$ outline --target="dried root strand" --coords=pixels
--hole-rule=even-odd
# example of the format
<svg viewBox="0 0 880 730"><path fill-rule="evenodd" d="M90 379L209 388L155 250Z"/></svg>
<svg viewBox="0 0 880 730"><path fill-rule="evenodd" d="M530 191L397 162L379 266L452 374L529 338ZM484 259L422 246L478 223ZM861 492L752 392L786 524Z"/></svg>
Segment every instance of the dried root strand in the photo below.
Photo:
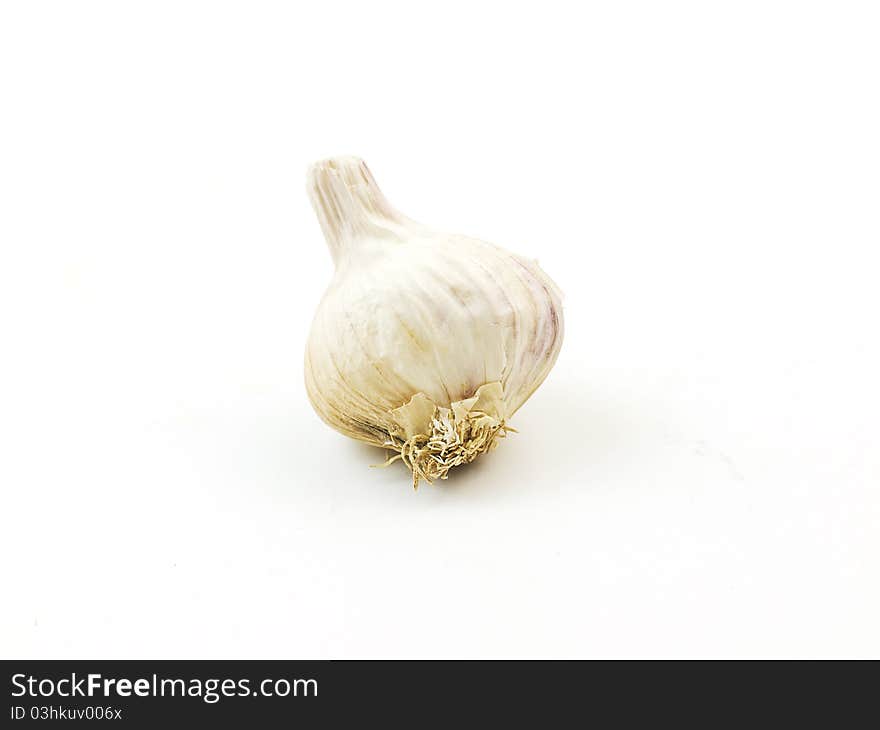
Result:
<svg viewBox="0 0 880 730"><path fill-rule="evenodd" d="M516 430L481 411L471 411L462 419L456 419L449 409L437 408L431 422L432 430L430 434L418 434L404 441L394 436L385 446L398 452L381 466L387 466L401 459L411 471L413 476L413 487L417 489L421 479L431 484L438 479L445 480L453 467L473 462L479 455L496 448L499 439Z"/></svg>

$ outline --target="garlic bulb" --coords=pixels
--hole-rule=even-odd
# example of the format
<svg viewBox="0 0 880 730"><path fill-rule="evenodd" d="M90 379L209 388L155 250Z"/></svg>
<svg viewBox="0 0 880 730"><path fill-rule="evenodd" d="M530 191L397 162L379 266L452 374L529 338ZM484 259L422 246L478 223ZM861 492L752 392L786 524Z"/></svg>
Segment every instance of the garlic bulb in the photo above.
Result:
<svg viewBox="0 0 880 730"><path fill-rule="evenodd" d="M445 478L452 467L470 462L497 445L497 440L511 430L508 421L544 380L557 358L564 337L560 291L536 264L483 241L437 232L408 219L390 207L365 164L357 158L343 157L315 163L308 172L307 189L337 270L320 303L311 328L305 358L305 381L310 401L321 419L343 434L395 453L385 464L401 459L412 470L413 484Z"/></svg>

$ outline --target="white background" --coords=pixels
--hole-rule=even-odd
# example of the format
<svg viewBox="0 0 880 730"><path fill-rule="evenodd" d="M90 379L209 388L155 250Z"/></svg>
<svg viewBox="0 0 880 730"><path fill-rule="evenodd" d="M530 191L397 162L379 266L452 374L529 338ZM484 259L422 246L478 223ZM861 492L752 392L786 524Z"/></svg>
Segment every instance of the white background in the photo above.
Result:
<svg viewBox="0 0 880 730"><path fill-rule="evenodd" d="M5 2L0 11L0 562L0 657L140 657L880 657L880 370L878 272L880 169L880 25L875 3L446 3ZM405 468L369 469L383 454L332 432L311 411L302 384L302 355L311 315L331 275L331 261L304 193L304 168L316 158L345 153L363 156L392 203L415 219L535 256L566 292L566 339L556 370L514 420L520 434L440 486L411 489Z"/></svg>

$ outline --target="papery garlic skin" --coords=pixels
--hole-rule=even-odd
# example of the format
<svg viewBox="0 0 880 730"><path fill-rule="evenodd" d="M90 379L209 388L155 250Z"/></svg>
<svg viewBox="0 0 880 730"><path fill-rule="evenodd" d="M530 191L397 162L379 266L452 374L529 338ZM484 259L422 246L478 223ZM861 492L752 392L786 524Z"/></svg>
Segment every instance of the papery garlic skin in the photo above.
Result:
<svg viewBox="0 0 880 730"><path fill-rule="evenodd" d="M468 462L492 448L509 429L507 422L543 381L557 359L564 335L560 290L535 263L483 241L434 231L399 214L388 204L362 160L345 156L316 163L308 171L307 188L337 270L319 305L308 340L305 361L305 380L309 398L318 415L335 429L351 437L395 452L413 472L413 481L445 479L450 468Z"/></svg>

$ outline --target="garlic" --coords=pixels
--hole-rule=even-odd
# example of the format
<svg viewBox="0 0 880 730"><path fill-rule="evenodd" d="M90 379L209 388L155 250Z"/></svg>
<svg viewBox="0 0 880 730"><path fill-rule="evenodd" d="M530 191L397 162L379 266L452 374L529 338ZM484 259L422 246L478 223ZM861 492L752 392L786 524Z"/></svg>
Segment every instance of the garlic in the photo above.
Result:
<svg viewBox="0 0 880 730"><path fill-rule="evenodd" d="M401 459L412 472L414 487L423 480L446 479L450 469L492 449L511 429L507 422L545 379L557 358L563 339L561 296L557 287L536 264L493 245L467 237L436 232L401 215L388 204L365 164L357 158L343 157L315 163L308 172L307 190L335 263L336 273L319 306L310 331L305 358L305 382L312 406L325 422L345 435L395 453L385 464Z"/></svg>

